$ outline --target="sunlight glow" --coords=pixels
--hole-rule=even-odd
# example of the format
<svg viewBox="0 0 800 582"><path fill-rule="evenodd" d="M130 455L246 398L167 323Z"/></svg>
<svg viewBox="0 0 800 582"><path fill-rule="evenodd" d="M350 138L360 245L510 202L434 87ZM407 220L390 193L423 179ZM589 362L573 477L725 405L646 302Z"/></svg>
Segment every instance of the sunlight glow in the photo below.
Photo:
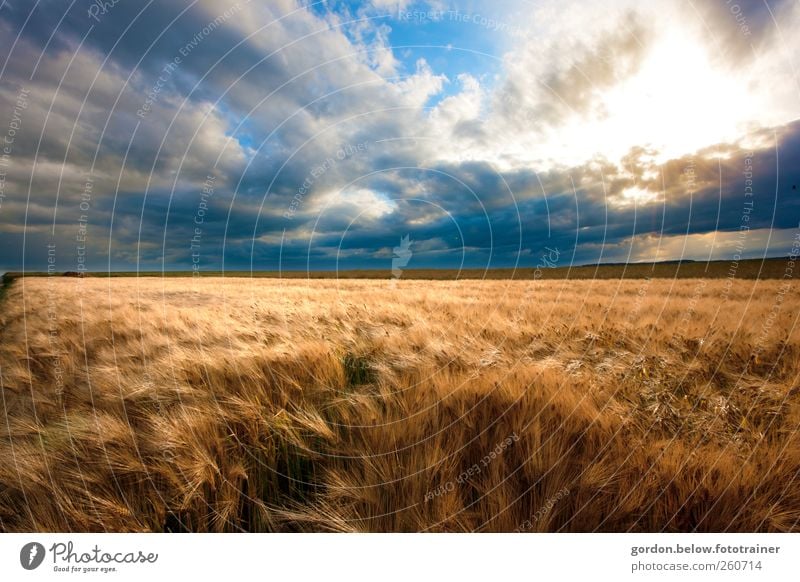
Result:
<svg viewBox="0 0 800 582"><path fill-rule="evenodd" d="M759 126L758 119L769 110L751 87L744 72L727 70L714 64L703 44L687 32L675 30L663 33L645 57L639 70L630 77L594 94L590 111L576 113L545 133L523 132L494 146L496 151L481 151L480 156L493 158L501 167L508 168L521 164L532 164L542 171L562 165L571 166L583 164L599 155L617 164L634 147L644 147L655 151L652 161L658 164L719 143L735 142L749 131Z"/></svg>
<svg viewBox="0 0 800 582"><path fill-rule="evenodd" d="M647 204L657 201L659 197L658 194L637 186L633 186L623 190L620 196L612 200L612 204L616 206L622 207Z"/></svg>

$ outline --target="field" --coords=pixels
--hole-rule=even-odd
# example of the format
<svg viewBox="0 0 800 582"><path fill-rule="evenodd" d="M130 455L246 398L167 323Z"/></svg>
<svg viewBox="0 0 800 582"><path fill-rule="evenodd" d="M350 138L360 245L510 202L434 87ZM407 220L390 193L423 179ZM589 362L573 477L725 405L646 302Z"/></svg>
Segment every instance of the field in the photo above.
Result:
<svg viewBox="0 0 800 582"><path fill-rule="evenodd" d="M595 279L689 278L784 279L789 257L778 257L732 261L721 260L709 261L664 261L652 263L605 263L593 265L572 265L570 257L564 257L555 250L543 255L547 260L541 259L539 268L523 267L519 268L403 269L402 280L530 280ZM190 271L127 271L85 272L86 277L116 278L121 277L233 277L295 279L374 279L387 280L393 277L391 269L364 269L360 270L316 271ZM8 272L2 278L7 285L24 274L19 272ZM24 277L39 277L48 276L48 272L25 272ZM559 261L569 263L559 267Z"/></svg>
<svg viewBox="0 0 800 582"><path fill-rule="evenodd" d="M301 280L230 278L97 278L25 277L13 281L3 298L1 331L0 530L9 531L798 531L800 526L800 350L798 283L779 280L692 279L473 281Z"/></svg>

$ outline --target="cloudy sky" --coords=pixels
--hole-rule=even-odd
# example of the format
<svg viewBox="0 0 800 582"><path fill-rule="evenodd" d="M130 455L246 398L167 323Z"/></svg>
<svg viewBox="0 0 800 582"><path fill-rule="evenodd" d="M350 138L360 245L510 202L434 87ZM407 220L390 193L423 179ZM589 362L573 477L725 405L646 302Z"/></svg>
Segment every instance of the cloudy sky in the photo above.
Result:
<svg viewBox="0 0 800 582"><path fill-rule="evenodd" d="M535 266L554 248L564 265L603 262L776 256L786 254L800 231L800 1L686 0L591 2L573 0L305 2L283 0L0 0L0 270L44 270L50 260L57 270L390 268L400 248L410 268Z"/></svg>

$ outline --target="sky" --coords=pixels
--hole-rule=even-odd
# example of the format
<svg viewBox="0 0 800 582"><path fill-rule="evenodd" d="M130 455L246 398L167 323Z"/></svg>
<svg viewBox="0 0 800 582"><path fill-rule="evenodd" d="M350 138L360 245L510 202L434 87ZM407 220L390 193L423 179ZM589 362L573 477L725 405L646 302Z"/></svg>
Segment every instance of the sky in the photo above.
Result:
<svg viewBox="0 0 800 582"><path fill-rule="evenodd" d="M595 263L756 258L789 255L800 234L800 1L739 0L583 1L568 0L301 2L290 0L0 0L0 271L217 270L308 270L524 267Z"/></svg>

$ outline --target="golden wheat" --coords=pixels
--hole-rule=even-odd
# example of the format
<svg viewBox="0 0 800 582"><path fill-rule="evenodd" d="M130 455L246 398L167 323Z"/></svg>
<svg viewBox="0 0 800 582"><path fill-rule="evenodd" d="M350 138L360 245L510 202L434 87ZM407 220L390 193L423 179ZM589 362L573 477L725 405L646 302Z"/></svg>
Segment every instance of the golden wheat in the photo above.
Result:
<svg viewBox="0 0 800 582"><path fill-rule="evenodd" d="M798 285L781 281L680 280L576 281L424 281L192 279L97 279L21 278L11 287L3 304L0 367L3 424L0 442L0 527L7 531L786 531L800 530L800 353Z"/></svg>

